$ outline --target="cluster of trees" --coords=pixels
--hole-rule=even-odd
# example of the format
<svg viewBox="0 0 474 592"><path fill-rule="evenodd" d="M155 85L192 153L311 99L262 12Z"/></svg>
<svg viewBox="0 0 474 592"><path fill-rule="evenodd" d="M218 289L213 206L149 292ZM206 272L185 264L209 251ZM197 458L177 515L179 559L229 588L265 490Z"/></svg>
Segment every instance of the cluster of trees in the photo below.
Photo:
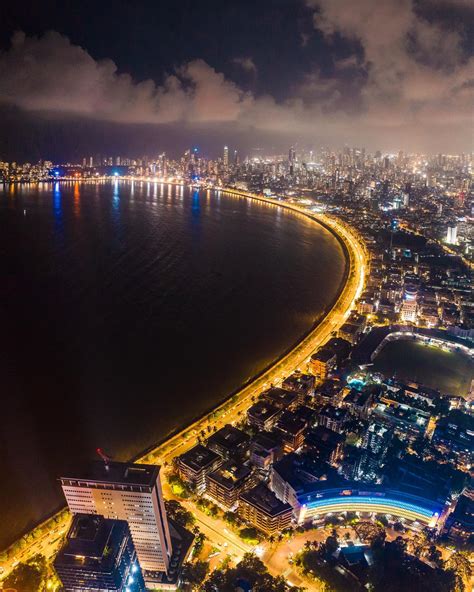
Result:
<svg viewBox="0 0 474 592"><path fill-rule="evenodd" d="M195 558L199 557L204 545L204 543L207 537L201 532L200 531L198 527L195 527L194 532L195 536L194 545L192 553L192 557Z"/></svg>
<svg viewBox="0 0 474 592"><path fill-rule="evenodd" d="M184 592L190 592L201 588L200 586L207 576L209 571L209 563L204 561L197 561L193 563L185 563L182 569L181 578L182 584L180 589Z"/></svg>
<svg viewBox="0 0 474 592"><path fill-rule="evenodd" d="M182 480L180 476L176 473L171 473L168 477L168 482L174 495L183 499L189 498L194 494L189 484Z"/></svg>
<svg viewBox="0 0 474 592"><path fill-rule="evenodd" d="M360 587L364 586L375 592L398 592L402 590L416 590L420 592L465 592L471 576L471 565L467 554L459 551L455 553L444 563L440 552L427 533L418 533L408 540L399 537L393 542L385 542L385 531L382 526L369 522L359 522L353 526L359 538L369 546L372 554L372 565L357 571ZM339 545L335 530L322 544L308 542L296 559L296 563L305 575L314 577L321 582L322 587L332 591L343 592L348 589L348 578L353 577L349 572L346 578L341 572L334 569L338 562L335 555ZM357 584L353 583L353 589L357 590ZM420 559L425 558L431 565Z"/></svg>
<svg viewBox="0 0 474 592"><path fill-rule="evenodd" d="M220 568L215 570L203 584L201 588L202 592L234 592L240 583L246 583L252 590L252 592L302 592L302 589L288 585L283 577L274 577L269 574L263 562L251 553L247 553L236 567L230 567L226 564Z"/></svg>
<svg viewBox="0 0 474 592"><path fill-rule="evenodd" d="M220 511L219 507L213 502L203 497L200 497L196 500L196 504L199 509L207 515L215 518L219 515Z"/></svg>
<svg viewBox="0 0 474 592"><path fill-rule="evenodd" d="M18 592L43 592L47 590L51 590L56 588L58 584L57 578L55 576L43 555L37 554L25 562L18 564L15 568L5 579L2 583L4 589L14 589Z"/></svg>
<svg viewBox="0 0 474 592"><path fill-rule="evenodd" d="M195 522L195 516L189 511L184 508L178 501L174 500L165 500L165 504L166 510L168 517L176 522L183 527L188 529L194 526Z"/></svg>
<svg viewBox="0 0 474 592"><path fill-rule="evenodd" d="M14 543L10 546L0 553L0 563L8 562L15 557L28 546L45 535L50 533L56 528L64 528L69 515L68 509L66 507L48 520L39 525L34 529L28 532Z"/></svg>
<svg viewBox="0 0 474 592"><path fill-rule="evenodd" d="M419 592L463 592L465 588L465 579L459 572L448 565L433 568L407 552L407 542L399 536L395 541L385 544L378 541L372 547L374 562L368 573L368 579L375 592L394 592L405 589L415 589Z"/></svg>
<svg viewBox="0 0 474 592"><path fill-rule="evenodd" d="M239 532L239 536L243 541L249 545L254 546L258 544L262 540L262 536L256 528L252 527L244 527Z"/></svg>

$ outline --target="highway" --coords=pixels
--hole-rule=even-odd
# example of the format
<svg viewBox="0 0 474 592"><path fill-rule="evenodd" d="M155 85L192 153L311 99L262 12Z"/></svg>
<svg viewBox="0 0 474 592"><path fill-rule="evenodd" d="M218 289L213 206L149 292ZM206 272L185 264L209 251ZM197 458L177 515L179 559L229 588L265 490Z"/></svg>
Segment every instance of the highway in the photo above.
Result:
<svg viewBox="0 0 474 592"><path fill-rule="evenodd" d="M367 267L367 258L364 246L353 230L334 218L307 210L295 204L276 202L261 196L235 190L225 189L223 193L266 203L275 208L282 208L304 216L317 224L321 224L332 231L345 246L348 258L348 270L346 283L334 305L322 321L293 349L248 385L243 388L229 400L222 404L208 414L138 459L137 462L164 464L168 464L177 456L191 448L197 443L200 432L209 426L218 429L229 423L235 423L253 403L252 399L271 384L278 385L287 376L297 369L304 370L311 355L329 339L334 331L338 330L348 317L363 289ZM61 541L56 533L49 532L44 538L26 544L20 553L9 558L7 562L0 564L0 578L3 579L19 561L24 561L39 552L48 557L54 555ZM243 549L250 550L232 533L226 534L224 527L219 537L237 557L242 555ZM215 531L216 521L200 513L194 505L191 510L197 517L199 525L204 533L211 538L218 536ZM61 522L54 525L58 532L64 531L68 524L68 518L64 518Z"/></svg>

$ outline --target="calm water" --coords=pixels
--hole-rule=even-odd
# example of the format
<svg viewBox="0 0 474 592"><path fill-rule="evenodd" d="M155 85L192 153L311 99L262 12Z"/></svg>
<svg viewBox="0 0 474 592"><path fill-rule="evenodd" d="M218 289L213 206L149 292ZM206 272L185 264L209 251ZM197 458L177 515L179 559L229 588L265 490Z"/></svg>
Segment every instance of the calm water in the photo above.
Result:
<svg viewBox="0 0 474 592"><path fill-rule="evenodd" d="M101 447L120 460L130 457L206 410L276 358L316 321L335 296L344 274L344 253L331 234L300 217L270 206L231 196L151 184L112 183L22 187L0 191L0 370L1 374L0 477L0 549L18 533L64 502L56 477L95 456L95 448Z"/></svg>

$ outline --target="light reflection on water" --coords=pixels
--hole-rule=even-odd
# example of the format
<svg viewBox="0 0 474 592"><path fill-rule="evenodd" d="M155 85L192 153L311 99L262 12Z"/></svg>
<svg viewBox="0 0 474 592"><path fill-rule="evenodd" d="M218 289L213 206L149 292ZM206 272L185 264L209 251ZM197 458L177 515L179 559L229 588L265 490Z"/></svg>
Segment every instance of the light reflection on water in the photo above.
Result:
<svg viewBox="0 0 474 592"><path fill-rule="evenodd" d="M335 293L343 272L343 255L337 242L327 233L290 214L240 198L160 184L129 183L119 180L101 184L58 183L29 190L23 186L0 194L0 223L5 219L0 236L0 263L12 289L0 295L0 310L4 348L0 353L1 388L15 403L2 407L2 424L10 426L6 454L0 456L0 515L0 549L7 539L62 501L56 478L63 470L74 470L100 446L119 459L135 454L214 404L287 348L313 321Z"/></svg>

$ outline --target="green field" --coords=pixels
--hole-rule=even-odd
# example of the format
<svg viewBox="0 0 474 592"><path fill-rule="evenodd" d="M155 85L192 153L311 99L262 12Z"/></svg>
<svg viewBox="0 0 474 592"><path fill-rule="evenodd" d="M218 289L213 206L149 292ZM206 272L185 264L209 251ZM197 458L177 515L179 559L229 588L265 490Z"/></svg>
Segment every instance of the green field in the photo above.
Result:
<svg viewBox="0 0 474 592"><path fill-rule="evenodd" d="M374 369L389 377L394 375L401 380L411 380L438 390L442 393L466 396L470 388L471 381L474 377L474 362L466 355L459 353L446 352L434 347L424 345L419 342L405 339L387 343L374 361Z"/></svg>

